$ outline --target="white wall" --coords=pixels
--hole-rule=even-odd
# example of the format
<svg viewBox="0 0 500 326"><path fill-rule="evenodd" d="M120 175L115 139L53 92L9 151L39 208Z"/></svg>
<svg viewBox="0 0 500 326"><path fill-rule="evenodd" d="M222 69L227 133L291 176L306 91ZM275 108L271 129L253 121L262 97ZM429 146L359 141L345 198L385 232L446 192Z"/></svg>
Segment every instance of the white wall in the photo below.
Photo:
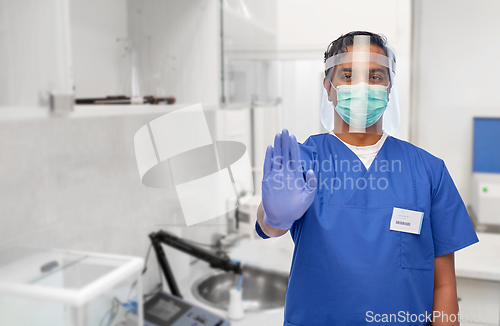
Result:
<svg viewBox="0 0 500 326"><path fill-rule="evenodd" d="M324 75L322 71L323 65L320 60L283 60L281 64L281 74L282 78L281 85L282 108L281 121L281 128L287 128L291 133L295 135L298 141L302 143L312 134L324 132L320 118L320 109L322 90L322 85L321 81Z"/></svg>
<svg viewBox="0 0 500 326"><path fill-rule="evenodd" d="M213 229L206 225L190 227L188 232L181 214L181 208L175 192L168 189L154 189L143 186L137 170L133 141L134 133L148 121L158 117L161 113L150 113L79 118L69 117L51 117L40 107L41 114L19 118L22 113L8 119L0 109L0 248L23 246L40 249L51 248L71 249L144 256L149 245L148 233L164 228L181 236L208 242ZM146 57L145 64L151 63L151 73L157 68L155 59L171 50L179 58L175 73L168 76L167 90L175 92L179 99L214 104L218 99L218 69L217 56L218 24L215 6L218 2L192 1L188 4L174 1L166 2L152 0L147 3L161 6L152 18L163 24L146 25L147 17L142 18L148 31L154 32L152 40L158 42L158 51L151 55L148 41L137 45L152 57ZM121 82L123 49L115 39L129 35L129 15L137 14L143 1L103 1L71 0L71 24L77 93L79 97L113 95L118 91ZM46 11L51 11L54 0L16 2L0 0L0 18L5 17L5 5L13 15L7 20L0 19L0 45L8 49L7 53L0 51L0 68L8 69L0 77L0 104L38 106L39 92L57 69L52 42L45 40L53 26L45 25ZM172 268L180 280L189 264L189 257L177 251L167 249ZM155 255L151 252L145 290L150 290L159 280ZM188 21L170 20L179 10L189 17ZM207 119L212 133L217 122L212 113L207 113ZM160 39L163 31L176 40ZM98 108L108 113L118 109L114 108ZM22 26L37 27L26 30L15 31ZM14 36L27 34L21 42ZM145 4L145 11L156 9Z"/></svg>
<svg viewBox="0 0 500 326"><path fill-rule="evenodd" d="M472 117L477 116L500 117L498 95L500 87L500 65L497 60L500 56L500 22L497 17L500 10L500 2L493 0L472 1L432 0L415 1L416 6L415 75L415 103L413 120L415 129L413 140L415 144L444 159L457 186L465 202L469 202L470 196L472 161Z"/></svg>
<svg viewBox="0 0 500 326"><path fill-rule="evenodd" d="M8 248L17 246L42 249L58 248L144 256L149 245L148 233L157 230L165 224L183 223L176 194L163 189L147 188L141 184L135 160L133 136L140 127L159 114L69 119L38 119L18 121L0 121L0 202L0 248ZM155 258L153 254L149 261L149 271L146 276L146 292L159 281ZM170 230L179 231L174 227L165 227Z"/></svg>
<svg viewBox="0 0 500 326"><path fill-rule="evenodd" d="M291 60L296 62L283 62L283 113L282 126L287 127L302 138L307 135L326 131L319 124L314 123L313 119L319 119L319 107L322 81L323 76L322 72L323 55L328 44L342 34L355 30L365 30L384 34L396 51L397 57L398 92L402 118L400 130L395 137L407 140L409 136L410 45L411 37L411 11L410 0L366 0L344 1L313 0L309 1L293 0L278 0L278 57L282 60ZM320 87L313 86L316 82ZM296 93L296 98L290 95Z"/></svg>

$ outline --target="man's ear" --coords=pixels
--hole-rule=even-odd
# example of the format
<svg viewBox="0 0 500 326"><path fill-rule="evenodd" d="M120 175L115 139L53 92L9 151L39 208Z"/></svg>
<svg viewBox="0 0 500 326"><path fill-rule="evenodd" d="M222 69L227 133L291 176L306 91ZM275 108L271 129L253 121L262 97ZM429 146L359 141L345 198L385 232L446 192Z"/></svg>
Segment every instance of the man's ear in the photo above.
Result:
<svg viewBox="0 0 500 326"><path fill-rule="evenodd" d="M330 88L331 86L329 82L327 82L326 76L323 81L324 88L325 88L328 94L330 94Z"/></svg>
<svg viewBox="0 0 500 326"><path fill-rule="evenodd" d="M330 81L328 81L326 77L325 77L323 81L323 84L328 96L329 101L332 101L332 87Z"/></svg>

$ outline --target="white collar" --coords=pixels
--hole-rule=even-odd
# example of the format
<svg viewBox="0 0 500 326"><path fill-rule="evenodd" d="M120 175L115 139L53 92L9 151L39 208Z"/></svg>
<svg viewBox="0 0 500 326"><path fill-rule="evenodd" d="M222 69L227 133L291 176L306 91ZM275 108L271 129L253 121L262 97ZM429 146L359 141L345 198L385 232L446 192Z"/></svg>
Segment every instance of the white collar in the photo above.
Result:
<svg viewBox="0 0 500 326"><path fill-rule="evenodd" d="M366 146L357 146L349 144L343 141L336 135L332 132L329 132L336 137L349 148L353 150L358 153L366 154L370 154L377 153L380 149L388 136L388 135L384 130L382 136L375 144Z"/></svg>

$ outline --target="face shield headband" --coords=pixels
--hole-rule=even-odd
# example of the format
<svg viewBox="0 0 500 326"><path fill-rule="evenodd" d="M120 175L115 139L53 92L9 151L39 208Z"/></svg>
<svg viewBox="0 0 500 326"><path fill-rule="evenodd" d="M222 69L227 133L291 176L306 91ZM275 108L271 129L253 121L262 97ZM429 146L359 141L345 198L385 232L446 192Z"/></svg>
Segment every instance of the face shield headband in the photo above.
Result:
<svg viewBox="0 0 500 326"><path fill-rule="evenodd" d="M390 47L386 48L387 56L379 53L370 52L369 36L363 40L363 46L353 47L353 51L338 54L328 58L325 62L325 69L327 73L321 108L321 120L325 128L336 133L348 132L365 133L380 133L384 130L393 136L399 128L399 107L397 95L396 76L396 62L394 53ZM335 67L344 65L343 70L349 70L349 82L342 82L332 83ZM380 72L384 66L384 74L389 76L383 84L373 85L377 83L371 75L369 67L377 67ZM342 124L342 130L338 129L339 122L335 123L341 117L347 124L349 130L345 131L346 125ZM368 128L376 123L383 114L383 121L372 128ZM334 95L327 93L326 88L327 83L331 93L335 89ZM354 43L360 43L359 36ZM334 101L329 95L336 97Z"/></svg>

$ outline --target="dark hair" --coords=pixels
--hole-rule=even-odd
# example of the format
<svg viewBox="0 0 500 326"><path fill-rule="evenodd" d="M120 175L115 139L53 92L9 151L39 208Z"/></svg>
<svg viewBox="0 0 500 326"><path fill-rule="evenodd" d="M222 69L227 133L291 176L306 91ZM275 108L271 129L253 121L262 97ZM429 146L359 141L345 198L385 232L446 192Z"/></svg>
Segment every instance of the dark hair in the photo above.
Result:
<svg viewBox="0 0 500 326"><path fill-rule="evenodd" d="M324 54L324 61L326 64L326 60L331 57L338 54L347 52L347 46L353 45L354 37L358 35L363 35L370 36L370 44L379 46L383 50L386 55L388 55L387 40L385 36L365 31L353 31L341 36L337 39L333 41L328 45L327 49ZM325 75L326 77L329 71L334 68L333 67L325 71Z"/></svg>

